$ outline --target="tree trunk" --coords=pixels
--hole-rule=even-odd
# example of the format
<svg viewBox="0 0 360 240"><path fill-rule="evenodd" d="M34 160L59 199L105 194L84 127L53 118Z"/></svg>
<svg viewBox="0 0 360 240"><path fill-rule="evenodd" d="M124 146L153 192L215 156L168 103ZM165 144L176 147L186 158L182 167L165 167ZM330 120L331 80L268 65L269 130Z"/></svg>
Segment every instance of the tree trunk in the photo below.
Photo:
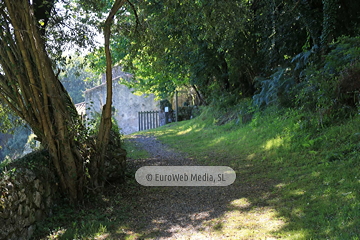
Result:
<svg viewBox="0 0 360 240"><path fill-rule="evenodd" d="M48 149L58 176L60 185L67 197L74 203L82 199L85 179L84 169L85 155L81 147L86 143L79 141L82 128L83 129L80 118L71 99L52 69L52 63L45 49L45 44L40 34L32 8L27 0L5 0L1 7L1 24L5 33L1 37L0 63L3 70L0 75L0 98L29 124L43 145Z"/></svg>
<svg viewBox="0 0 360 240"><path fill-rule="evenodd" d="M104 31L105 44L106 66L106 78L107 92L106 103L103 107L101 120L100 124L99 131L96 142L96 149L99 155L97 161L94 161L92 165L93 175L98 180L95 180L94 185L95 188L102 187L104 183L104 175L103 171L104 167L103 168L106 157L107 147L109 143L110 136L110 132L112 127L112 120L111 122L112 114L112 94L113 96L112 87L112 62L110 49L110 45L111 27L114 17L118 10L122 7L126 0L116 0L105 22Z"/></svg>
<svg viewBox="0 0 360 240"><path fill-rule="evenodd" d="M96 139L87 136L87 132L81 120L71 99L54 72L52 62L45 49L45 43L40 31L40 27L34 15L34 10L28 0L5 0L0 2L0 25L2 31L0 35L0 100L7 104L16 114L28 123L44 147L48 149L58 176L59 182L64 194L73 204L82 201L85 189L90 189L94 190L102 187L105 179L104 172L104 163L108 146L111 127L111 105L112 93L111 58L109 50L110 27L114 16L120 7L124 4L125 0L116 1L105 24L106 54L108 60L107 71L107 100L103 110L99 133Z"/></svg>
<svg viewBox="0 0 360 240"><path fill-rule="evenodd" d="M329 45L334 38L334 34L335 30L337 13L338 9L339 9L338 0L323 0L323 14L322 33L320 38L321 40L321 47L322 55L324 55L327 53Z"/></svg>

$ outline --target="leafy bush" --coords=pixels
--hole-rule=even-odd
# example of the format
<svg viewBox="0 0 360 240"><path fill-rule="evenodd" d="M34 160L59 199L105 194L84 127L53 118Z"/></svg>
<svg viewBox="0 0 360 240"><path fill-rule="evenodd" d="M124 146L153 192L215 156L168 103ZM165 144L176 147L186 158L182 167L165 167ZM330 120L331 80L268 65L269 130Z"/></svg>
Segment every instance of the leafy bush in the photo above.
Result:
<svg viewBox="0 0 360 240"><path fill-rule="evenodd" d="M92 114L92 118L90 119L88 119L87 125L88 131L90 135L96 135L98 132L100 124L101 118L101 114L97 112L93 112ZM118 124L115 118L113 116L112 118L112 131L120 133L121 131L121 129Z"/></svg>
<svg viewBox="0 0 360 240"><path fill-rule="evenodd" d="M312 113L312 117L317 119L318 125L322 125L330 123L348 116L353 113L357 106L359 101L360 82L358 80L360 77L360 37L351 38L347 37L342 37L336 43L332 45L332 50L324 57L322 65L308 65L303 71L301 83L297 85L297 90L296 100L297 106L306 111Z"/></svg>
<svg viewBox="0 0 360 240"><path fill-rule="evenodd" d="M290 74L290 70L285 68L280 68L273 74L267 79L262 78L258 78L255 80L262 90L257 94L253 96L253 102L255 106L259 107L263 107L267 105L275 104L286 105L290 102L288 98L289 98L292 89L295 85L295 80Z"/></svg>
<svg viewBox="0 0 360 240"><path fill-rule="evenodd" d="M296 55L291 61L292 64L294 64L294 73L296 77L300 78L304 77L304 70L308 67L315 64L318 60L316 52L317 54L319 50L319 49L318 45L314 45L311 50L304 51Z"/></svg>
<svg viewBox="0 0 360 240"><path fill-rule="evenodd" d="M183 107L178 107L178 112L179 110L178 117L178 121L187 120L189 120L199 115L200 113L200 111L198 107L196 106L185 106Z"/></svg>
<svg viewBox="0 0 360 240"><path fill-rule="evenodd" d="M327 55L325 60L324 69L327 73L332 74L336 77L336 96L337 100L342 106L357 107L359 99L360 84L359 80L360 74L360 37L342 37L332 46L333 50Z"/></svg>
<svg viewBox="0 0 360 240"><path fill-rule="evenodd" d="M338 41L331 46L332 49L330 53L326 56L325 61L324 67L325 71L331 74L338 74L342 72L346 68L350 67L360 60L360 36L356 37L342 37L338 39Z"/></svg>
<svg viewBox="0 0 360 240"><path fill-rule="evenodd" d="M241 96L237 94L234 94L226 93L223 92L219 94L212 94L212 98L211 105L214 109L216 111L222 114L230 110L231 111L233 107L237 104Z"/></svg>
<svg viewBox="0 0 360 240"><path fill-rule="evenodd" d="M360 62L355 62L355 63L351 65L342 71L339 77L338 84L338 92L339 96L338 97L341 102L345 105L352 107L356 107L359 103L360 80Z"/></svg>
<svg viewBox="0 0 360 240"><path fill-rule="evenodd" d="M327 74L332 74L336 77L337 97L341 104L353 107L357 104L350 98L357 98L358 92L360 89L360 84L358 80L360 76L360 37L341 37L337 42L332 45L333 50L326 56L325 60L324 69Z"/></svg>

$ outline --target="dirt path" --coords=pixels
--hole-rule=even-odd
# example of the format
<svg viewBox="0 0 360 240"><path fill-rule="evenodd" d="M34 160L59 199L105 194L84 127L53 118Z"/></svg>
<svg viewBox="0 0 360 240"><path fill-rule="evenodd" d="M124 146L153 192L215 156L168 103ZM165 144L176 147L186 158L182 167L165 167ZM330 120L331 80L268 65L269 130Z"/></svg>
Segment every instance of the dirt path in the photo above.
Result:
<svg viewBox="0 0 360 240"><path fill-rule="evenodd" d="M125 195L128 201L137 203L131 210L130 229L124 230L125 234L136 236L135 239L272 239L274 230L278 229L283 223L278 220L272 219L272 209L268 206L267 201L269 194L269 188L266 183L256 184L243 184L238 176L235 183L226 187L147 187L137 184L135 190ZM129 159L129 167L134 170L142 166L165 165L200 165L197 161L184 154L176 152L160 142L153 137L137 135L130 139L151 154L151 158L143 159Z"/></svg>

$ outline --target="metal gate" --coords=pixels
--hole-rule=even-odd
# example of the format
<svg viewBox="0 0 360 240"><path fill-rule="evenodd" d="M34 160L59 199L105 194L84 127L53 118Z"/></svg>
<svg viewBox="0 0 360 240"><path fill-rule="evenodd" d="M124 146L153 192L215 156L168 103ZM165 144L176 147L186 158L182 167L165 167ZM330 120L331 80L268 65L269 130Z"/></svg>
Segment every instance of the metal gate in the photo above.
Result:
<svg viewBox="0 0 360 240"><path fill-rule="evenodd" d="M151 129L159 127L159 112L157 111L145 111L141 112L138 112L138 119L139 131Z"/></svg>

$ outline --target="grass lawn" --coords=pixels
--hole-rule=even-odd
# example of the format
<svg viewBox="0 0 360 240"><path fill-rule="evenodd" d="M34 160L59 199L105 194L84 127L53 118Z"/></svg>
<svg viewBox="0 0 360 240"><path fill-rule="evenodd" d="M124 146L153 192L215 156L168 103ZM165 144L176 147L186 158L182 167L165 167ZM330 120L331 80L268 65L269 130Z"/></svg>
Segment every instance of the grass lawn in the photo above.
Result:
<svg viewBox="0 0 360 240"><path fill-rule="evenodd" d="M226 165L232 167L237 173L237 182L245 182L255 187L257 182L273 182L272 187L268 189L268 196L253 196L253 199L246 198L235 200L233 206L239 201L246 205L255 205L260 202L266 203L266 211L254 214L262 214L261 218L268 219L269 224L282 220L282 226L274 232L277 237L283 239L360 239L360 170L360 118L356 117L341 123L324 128L316 125L311 128L305 128L306 121L294 111L280 114L274 112L256 116L251 123L244 125L235 121L218 127L214 119L205 114L194 120L170 124L149 133L178 150L187 152L192 156L209 165ZM240 209L230 205L229 212L223 217L238 223L246 221L251 223L251 214ZM213 228L222 234L229 234L238 227L223 225ZM267 231L266 223L256 231ZM221 222L222 219L214 219L213 222Z"/></svg>
<svg viewBox="0 0 360 240"><path fill-rule="evenodd" d="M237 172L237 178L234 184L247 184L251 188L264 188L260 195L248 194L229 203L226 211L222 216L203 222L204 227L209 227L214 236L229 236L229 239L257 239L270 235L274 238L287 239L360 239L360 203L359 199L360 181L359 161L360 157L360 118L356 117L325 128L315 125L309 128L307 120L295 112L290 111L280 114L275 112L254 116L253 121L245 125L235 121L219 126L211 115L206 113L192 120L169 124L160 128L140 133L154 135L161 141L180 151L186 152L192 157L207 165L224 165L232 167ZM47 224L42 223L38 233L45 239L57 238L68 239L149 239L155 235L146 235L141 228L132 228L132 220L138 216L132 216L132 209L136 208L136 198L138 194L137 185L130 171L128 184L124 187L119 186L111 187L104 195L96 197L91 204L77 210L66 209L58 212ZM146 153L125 138L125 145L131 159L148 158ZM162 188L156 188L154 194Z"/></svg>

